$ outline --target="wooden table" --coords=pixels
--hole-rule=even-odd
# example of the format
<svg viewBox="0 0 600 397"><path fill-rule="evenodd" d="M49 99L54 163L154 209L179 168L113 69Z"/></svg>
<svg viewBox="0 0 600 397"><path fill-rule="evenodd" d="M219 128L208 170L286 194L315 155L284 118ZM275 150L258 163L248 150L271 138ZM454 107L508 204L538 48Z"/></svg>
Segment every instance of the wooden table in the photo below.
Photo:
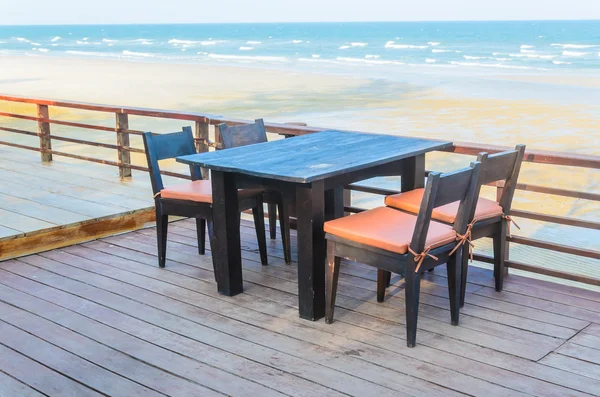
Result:
<svg viewBox="0 0 600 397"><path fill-rule="evenodd" d="M324 316L325 306L325 269L326 247L323 228L324 221L343 216L343 187L350 183L380 176L401 176L401 190L405 191L424 186L425 153L450 147L451 142L386 135L330 131L323 132L219 151L179 157L177 161L187 164L194 164L211 170L212 177L215 243L211 249L217 272L218 292L231 296L243 292L240 235L237 189L262 187L281 191L288 202L296 202L298 245L299 313L302 318L316 320Z"/></svg>

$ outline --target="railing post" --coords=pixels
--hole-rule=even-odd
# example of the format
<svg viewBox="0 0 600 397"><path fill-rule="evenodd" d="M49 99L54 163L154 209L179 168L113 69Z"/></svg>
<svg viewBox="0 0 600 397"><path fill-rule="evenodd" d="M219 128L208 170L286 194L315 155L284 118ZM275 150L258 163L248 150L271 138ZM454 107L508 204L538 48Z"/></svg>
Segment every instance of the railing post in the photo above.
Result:
<svg viewBox="0 0 600 397"><path fill-rule="evenodd" d="M129 166L131 163L131 159L130 152L124 149L130 147L129 133L121 131L129 129L128 116L126 113L116 113L116 127L118 152L118 160L121 165L119 167L119 172L120 178L128 178L132 176L132 172Z"/></svg>
<svg viewBox="0 0 600 397"><path fill-rule="evenodd" d="M352 204L351 198L352 196L352 190L348 189L344 189L343 194L343 199L344 207L350 207ZM351 215L351 213L346 211L345 210L344 215L347 216Z"/></svg>
<svg viewBox="0 0 600 397"><path fill-rule="evenodd" d="M41 158L42 162L52 162L52 153L46 151L52 149L51 143L50 128L50 123L43 121L38 121L38 130L40 142ZM40 118L49 119L49 112L48 105L43 105L37 104L37 117Z"/></svg>
<svg viewBox="0 0 600 397"><path fill-rule="evenodd" d="M196 141L196 149L198 153L208 152L209 150L208 142L209 138L209 123L202 121L196 121L194 134L196 139L200 139L202 141ZM209 169L201 168L202 179L209 179Z"/></svg>

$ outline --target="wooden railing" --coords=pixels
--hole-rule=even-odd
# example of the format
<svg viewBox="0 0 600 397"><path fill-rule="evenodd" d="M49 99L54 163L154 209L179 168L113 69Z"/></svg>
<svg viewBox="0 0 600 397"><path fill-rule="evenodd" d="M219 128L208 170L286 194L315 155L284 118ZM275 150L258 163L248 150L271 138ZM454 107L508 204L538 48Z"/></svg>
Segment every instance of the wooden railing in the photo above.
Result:
<svg viewBox="0 0 600 397"><path fill-rule="evenodd" d="M51 162L54 156L63 156L118 167L121 178L128 178L132 176L132 170L148 171L148 167L132 164L130 153L144 153L143 149L130 146L130 135L141 135L143 131L130 129L128 116L141 116L193 122L196 144L199 152L205 152L212 148L220 148L220 139L217 125L223 123L230 125L245 124L248 120L233 119L211 114L116 106L0 95L0 101L33 104L37 107L37 116L4 112L0 112L0 117L34 121L38 123L38 131L29 131L0 125L0 131L39 137L39 146L31 146L0 140L0 144L13 147L40 152L42 162ZM600 156L534 150L528 149L525 155L524 162L600 170ZM50 118L49 107L65 108L115 114L115 128ZM511 235L508 241L517 244L563 253L600 260L600 252L597 246L587 249L515 235ZM529 211L513 209L511 216L592 230L600 230L600 222L546 214ZM600 277L592 277L509 260L507 267L584 283L600 286ZM52 124L115 133L115 144L110 144L52 134L50 129ZM116 150L116 161L69 153L52 149L52 141L63 141L83 145L87 145ZM531 184L519 183L516 189L542 194L581 199L600 202L600 193L579 191ZM268 132L289 137L322 131L324 128L310 127L296 123L287 124L266 122L265 126ZM508 149L507 147L456 142L453 147L444 151L474 156L483 151L493 153ZM399 191L354 184L346 187L349 190L381 195L393 194ZM493 258L483 255L476 255L476 260L491 263ZM189 179L188 175L167 171L162 174ZM362 210L347 202L346 212L358 212ZM214 126L214 141L209 140L210 126ZM499 185L495 187L500 191L503 187Z"/></svg>

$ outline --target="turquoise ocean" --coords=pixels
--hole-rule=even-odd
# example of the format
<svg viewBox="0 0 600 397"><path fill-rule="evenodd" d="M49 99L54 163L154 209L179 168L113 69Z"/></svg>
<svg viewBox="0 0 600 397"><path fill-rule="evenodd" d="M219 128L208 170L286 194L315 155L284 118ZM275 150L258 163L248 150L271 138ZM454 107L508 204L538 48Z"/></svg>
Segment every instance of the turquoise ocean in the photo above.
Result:
<svg viewBox="0 0 600 397"><path fill-rule="evenodd" d="M313 68L317 65L333 72L362 71L376 75L383 73L389 74L417 67L422 70L433 69L444 69L467 74L476 71L579 71L600 70L600 21L521 21L517 22L409 22L221 24L143 25L30 26L0 26L0 55L59 56L212 64L221 63L264 66L282 68Z"/></svg>

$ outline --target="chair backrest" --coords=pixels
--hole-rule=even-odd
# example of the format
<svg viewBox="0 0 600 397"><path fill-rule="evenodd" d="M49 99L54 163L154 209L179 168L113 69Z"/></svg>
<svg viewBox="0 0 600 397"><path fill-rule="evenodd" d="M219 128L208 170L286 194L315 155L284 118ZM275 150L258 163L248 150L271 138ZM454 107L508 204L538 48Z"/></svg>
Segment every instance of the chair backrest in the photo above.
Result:
<svg viewBox="0 0 600 397"><path fill-rule="evenodd" d="M156 194L164 188L158 161L173 158L180 156L198 153L196 151L192 129L189 127L183 127L181 132L162 134L154 134L150 132L144 132L143 138L148 166L152 185L153 193ZM201 179L200 167L194 166L190 166L192 180L196 180Z"/></svg>
<svg viewBox="0 0 600 397"><path fill-rule="evenodd" d="M499 202L505 213L509 211L511 206L525 150L525 145L517 145L514 150L505 151L491 155L484 153L479 154L477 160L482 163L480 175L480 183L483 185L500 181L504 182L504 187Z"/></svg>
<svg viewBox="0 0 600 397"><path fill-rule="evenodd" d="M260 143L267 142L267 138L263 120L261 119L256 119L255 123L235 126L228 126L225 124L219 124L218 126L222 144L224 149Z"/></svg>
<svg viewBox="0 0 600 397"><path fill-rule="evenodd" d="M473 219L481 185L479 179L480 175L481 163L475 160L469 167L448 173L431 172L428 177L419 211L413 236L411 242L411 249L418 253L422 252L425 248L426 239L431 219L433 208L458 201L460 202L456 220L453 227L456 232L460 234L464 234L468 225Z"/></svg>

